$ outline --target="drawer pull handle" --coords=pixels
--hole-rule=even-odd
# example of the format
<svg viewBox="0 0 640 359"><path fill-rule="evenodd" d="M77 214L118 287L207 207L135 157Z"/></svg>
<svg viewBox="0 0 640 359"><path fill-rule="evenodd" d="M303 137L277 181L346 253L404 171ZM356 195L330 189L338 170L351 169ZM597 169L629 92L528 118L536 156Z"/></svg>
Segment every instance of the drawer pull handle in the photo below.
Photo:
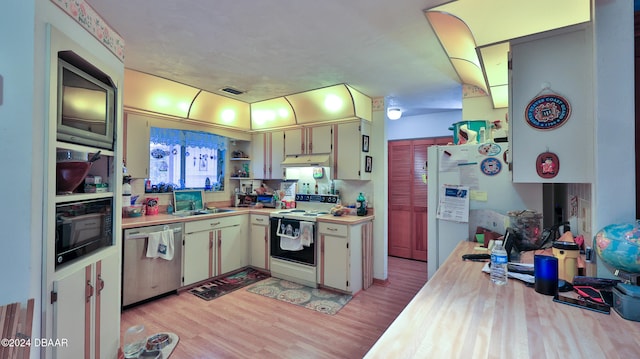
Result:
<svg viewBox="0 0 640 359"><path fill-rule="evenodd" d="M327 230L332 231L338 231L338 229L337 228L327 227Z"/></svg>

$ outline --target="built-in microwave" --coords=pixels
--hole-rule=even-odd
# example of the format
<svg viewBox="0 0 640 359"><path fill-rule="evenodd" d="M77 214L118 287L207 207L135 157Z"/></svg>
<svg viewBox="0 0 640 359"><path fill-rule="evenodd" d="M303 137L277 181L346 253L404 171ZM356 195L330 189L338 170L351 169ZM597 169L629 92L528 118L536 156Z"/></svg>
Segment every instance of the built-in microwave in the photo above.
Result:
<svg viewBox="0 0 640 359"><path fill-rule="evenodd" d="M55 264L56 267L87 255L100 249L114 244L113 231L113 198L104 198L103 199L87 200L76 202L61 203L56 206Z"/></svg>
<svg viewBox="0 0 640 359"><path fill-rule="evenodd" d="M58 55L57 139L60 141L113 150L115 129L116 99L116 88L109 76L71 51L61 51Z"/></svg>

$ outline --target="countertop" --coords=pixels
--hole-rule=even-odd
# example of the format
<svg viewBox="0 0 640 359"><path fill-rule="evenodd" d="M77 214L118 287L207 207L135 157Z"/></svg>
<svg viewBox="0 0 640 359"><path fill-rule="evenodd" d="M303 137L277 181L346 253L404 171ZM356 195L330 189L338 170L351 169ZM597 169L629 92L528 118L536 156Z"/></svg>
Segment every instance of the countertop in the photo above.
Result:
<svg viewBox="0 0 640 359"><path fill-rule="evenodd" d="M611 308L611 315L603 314L554 302L551 296L542 295L518 280L510 279L506 286L491 285L489 275L481 272L484 262L462 261L461 256L467 253L475 253L473 242L462 241L450 256L367 353L366 358L561 358L640 358L640 323L623 319Z"/></svg>
<svg viewBox="0 0 640 359"><path fill-rule="evenodd" d="M157 225L195 221L216 218L232 216L240 214L258 214L267 215L278 210L270 208L225 207L221 209L233 209L233 212L227 212L211 214L198 215L183 217L167 214L161 214L146 216L127 218L122 218L122 229L126 229ZM329 214L316 217L318 222L324 222L353 225L374 220L374 215L358 216L353 215L335 216Z"/></svg>

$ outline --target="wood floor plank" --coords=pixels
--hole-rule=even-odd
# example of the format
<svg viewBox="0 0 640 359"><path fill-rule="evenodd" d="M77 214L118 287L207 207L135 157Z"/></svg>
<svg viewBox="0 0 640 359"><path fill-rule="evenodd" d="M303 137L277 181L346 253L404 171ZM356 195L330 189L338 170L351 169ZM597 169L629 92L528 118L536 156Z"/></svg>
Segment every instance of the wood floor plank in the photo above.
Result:
<svg viewBox="0 0 640 359"><path fill-rule="evenodd" d="M180 340L170 359L216 358L361 358L426 282L427 278L427 262L389 257L387 285L374 285L358 294L337 315L328 315L248 292L244 288L210 301L203 300L187 292L163 298L125 310L121 316L121 337L129 326L144 324L148 335L160 332L172 332L178 335Z"/></svg>

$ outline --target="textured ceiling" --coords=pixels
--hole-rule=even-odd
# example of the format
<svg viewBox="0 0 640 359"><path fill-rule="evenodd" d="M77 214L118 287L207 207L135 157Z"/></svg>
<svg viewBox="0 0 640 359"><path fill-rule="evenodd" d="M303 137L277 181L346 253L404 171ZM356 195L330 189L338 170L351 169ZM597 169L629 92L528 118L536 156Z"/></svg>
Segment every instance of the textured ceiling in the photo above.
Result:
<svg viewBox="0 0 640 359"><path fill-rule="evenodd" d="M389 105L402 108L408 116L461 108L462 101L459 80L424 15L424 10L446 2L441 0L404 0L400 1L378 0L334 0L312 1L305 0L233 1L190 0L185 2L172 0L87 0L94 8L125 40L125 67L165 78L219 94L219 89L228 86L247 92L239 96L226 95L250 103L341 83L345 83L370 97L385 97Z"/></svg>

